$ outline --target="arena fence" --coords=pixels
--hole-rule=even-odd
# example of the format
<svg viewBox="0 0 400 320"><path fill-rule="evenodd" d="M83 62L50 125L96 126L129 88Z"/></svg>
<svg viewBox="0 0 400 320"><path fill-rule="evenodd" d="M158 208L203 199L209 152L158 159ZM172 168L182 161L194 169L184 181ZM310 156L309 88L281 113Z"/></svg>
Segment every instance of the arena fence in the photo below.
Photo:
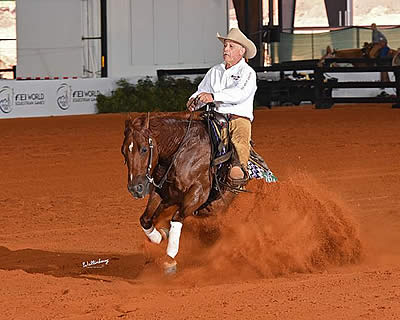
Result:
<svg viewBox="0 0 400 320"><path fill-rule="evenodd" d="M276 64L272 66L255 68L258 78L257 82L258 88L255 99L258 105L270 107L277 105L293 104L298 105L304 102L312 102L317 109L331 108L336 103L393 103L393 108L400 108L400 66L391 66L351 67L317 67L317 60L307 60L305 61ZM157 70L158 79L168 76L197 75L204 75L208 69L174 69L172 70ZM380 72L389 72L395 78L388 82L380 82ZM379 94L381 89L393 89L392 94ZM344 59L330 59L326 62L343 62ZM358 59L346 59L345 61L351 63Z"/></svg>
<svg viewBox="0 0 400 320"><path fill-rule="evenodd" d="M336 103L393 103L392 108L400 108L400 66L393 66L389 65L383 66L347 67L335 67L325 66L333 63L354 63L366 60L364 59L341 59L327 59L325 62L326 65L322 67L317 66L314 70L315 78L315 107L318 109L323 109L332 107ZM330 89L348 89L353 91L356 89L369 89L367 88L379 89L394 88L394 95L386 94L373 97L367 96L357 96L353 97L345 96L338 96L334 97L323 94ZM383 72L393 73L394 77L393 81L389 81L383 82L378 80L372 81L352 81L351 80L351 75L355 73L372 73L379 74ZM325 74L336 74L338 73L342 74L344 73L348 75L347 79L351 81L335 81L335 82L324 81ZM368 78L365 74L362 78L368 80Z"/></svg>

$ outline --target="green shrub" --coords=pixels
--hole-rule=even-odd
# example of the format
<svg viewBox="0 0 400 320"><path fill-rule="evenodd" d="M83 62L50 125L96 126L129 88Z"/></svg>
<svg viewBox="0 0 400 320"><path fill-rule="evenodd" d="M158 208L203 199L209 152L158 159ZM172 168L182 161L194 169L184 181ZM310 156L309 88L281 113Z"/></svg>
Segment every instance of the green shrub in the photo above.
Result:
<svg viewBox="0 0 400 320"><path fill-rule="evenodd" d="M186 103L188 99L196 90L201 78L197 78L193 82L186 78L182 79L167 78L153 82L149 77L138 81L136 85L131 84L127 80L122 79L117 82L117 88L109 97L101 94L97 95L97 107L99 113L136 112L163 111L181 111L186 109Z"/></svg>

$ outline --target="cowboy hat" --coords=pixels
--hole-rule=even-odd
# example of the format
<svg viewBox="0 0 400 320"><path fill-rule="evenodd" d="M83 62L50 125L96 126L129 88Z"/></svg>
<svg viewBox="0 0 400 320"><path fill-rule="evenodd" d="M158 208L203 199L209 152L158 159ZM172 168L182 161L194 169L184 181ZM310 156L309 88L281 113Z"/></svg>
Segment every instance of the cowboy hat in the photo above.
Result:
<svg viewBox="0 0 400 320"><path fill-rule="evenodd" d="M254 43L250 40L237 28L231 28L229 32L226 37L222 37L219 33L217 33L217 37L223 44L225 40L230 40L235 42L243 46L246 50L244 57L248 59L249 59L253 58L256 54L257 53L257 49Z"/></svg>

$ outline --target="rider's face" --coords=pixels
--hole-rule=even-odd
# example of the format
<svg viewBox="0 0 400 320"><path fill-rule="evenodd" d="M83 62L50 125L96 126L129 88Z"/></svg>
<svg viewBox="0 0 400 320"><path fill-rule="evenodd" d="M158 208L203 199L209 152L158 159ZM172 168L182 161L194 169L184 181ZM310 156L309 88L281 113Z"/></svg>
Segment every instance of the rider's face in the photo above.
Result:
<svg viewBox="0 0 400 320"><path fill-rule="evenodd" d="M245 48L243 47L239 44L233 41L229 40L225 40L224 42L223 55L224 60L228 68L238 63L242 58L245 52Z"/></svg>

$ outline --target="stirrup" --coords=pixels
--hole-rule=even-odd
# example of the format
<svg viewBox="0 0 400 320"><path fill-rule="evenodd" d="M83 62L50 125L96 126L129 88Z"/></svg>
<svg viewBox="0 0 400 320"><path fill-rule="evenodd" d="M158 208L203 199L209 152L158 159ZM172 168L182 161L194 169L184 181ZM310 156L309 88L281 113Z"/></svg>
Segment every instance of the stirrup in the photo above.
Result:
<svg viewBox="0 0 400 320"><path fill-rule="evenodd" d="M229 170L227 178L227 182L231 185L236 188L239 188L247 184L247 183L249 179L249 175L247 171L242 167L244 166L240 166L241 169L244 175L244 177L242 178L232 178L230 175L230 170Z"/></svg>
<svg viewBox="0 0 400 320"><path fill-rule="evenodd" d="M249 180L248 175L245 175L245 177L240 179L233 179L232 177L228 176L227 180L229 184L233 186L238 188L243 186L247 184L248 180Z"/></svg>

